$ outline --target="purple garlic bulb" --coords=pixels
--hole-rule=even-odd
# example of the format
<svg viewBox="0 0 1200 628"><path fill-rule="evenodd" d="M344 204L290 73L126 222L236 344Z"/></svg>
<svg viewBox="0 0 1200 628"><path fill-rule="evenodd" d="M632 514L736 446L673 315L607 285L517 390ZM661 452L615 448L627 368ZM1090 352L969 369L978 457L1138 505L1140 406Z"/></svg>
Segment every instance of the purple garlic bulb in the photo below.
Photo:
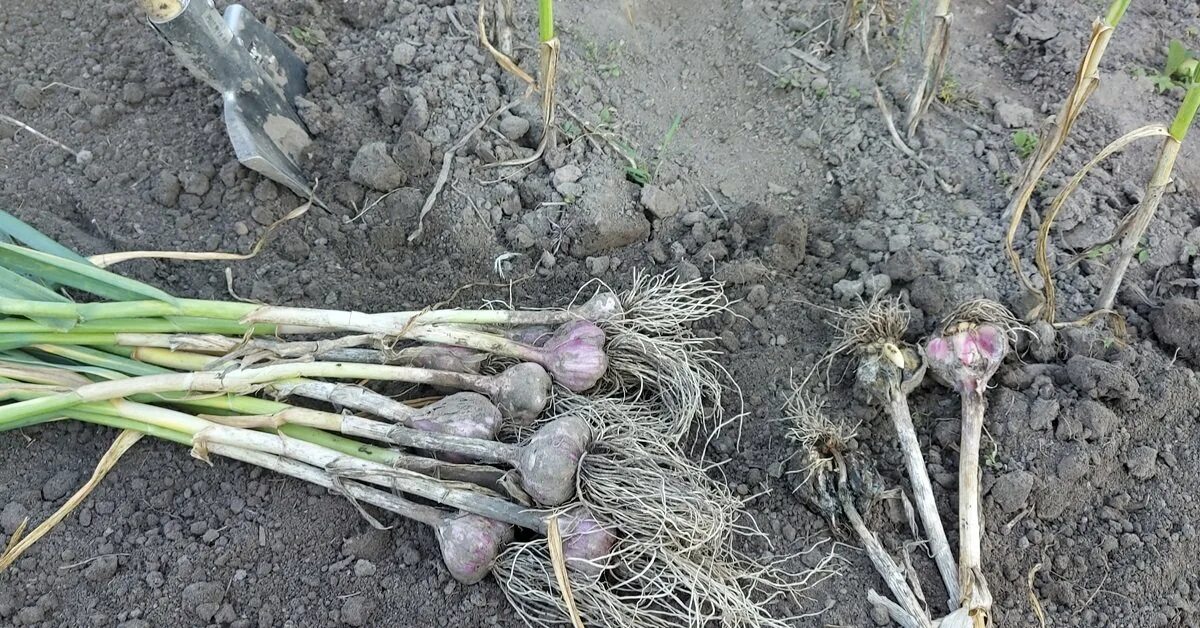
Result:
<svg viewBox="0 0 1200 628"><path fill-rule="evenodd" d="M418 411L408 423L409 427L423 431L484 440L495 440L502 422L500 410L483 395L472 392L460 392L446 397ZM470 457L453 454L442 454L438 456L448 462L467 463L471 462Z"/></svg>
<svg viewBox="0 0 1200 628"><path fill-rule="evenodd" d="M509 418L522 425L529 425L540 415L549 402L551 391L551 379L545 368L536 363L526 362L511 366L493 378L495 383L489 392L492 400L499 409L502 415Z"/></svg>
<svg viewBox="0 0 1200 628"><path fill-rule="evenodd" d="M490 571L496 558L508 543L512 541L514 534L511 525L476 515L463 513L446 517L435 529L443 560L451 574L458 582L469 585L481 581Z"/></svg>
<svg viewBox="0 0 1200 628"><path fill-rule="evenodd" d="M410 427L424 431L485 440L494 440L502 422L501 413L484 395L472 392L460 392L443 398L418 411L409 423Z"/></svg>
<svg viewBox="0 0 1200 628"><path fill-rule="evenodd" d="M607 371L608 359L604 350L605 332L595 324L588 321L575 321L561 326L556 333L543 344L544 365L555 381L573 392L583 392L593 387Z"/></svg>
<svg viewBox="0 0 1200 628"><path fill-rule="evenodd" d="M1006 332L994 324L960 325L957 330L934 337L927 342L926 353L930 368L938 377L960 393L982 394L992 376L998 369L1009 349L1009 344Z"/></svg>
<svg viewBox="0 0 1200 628"><path fill-rule="evenodd" d="M591 516L587 509L582 506L576 506L559 517L559 526L563 541L563 551L568 567L592 577L596 577L605 569L608 558L617 539Z"/></svg>
<svg viewBox="0 0 1200 628"><path fill-rule="evenodd" d="M577 473L580 460L590 445L592 436L588 423L578 416L565 416L553 420L537 430L526 445L522 447L517 467L521 474L523 488L537 504L548 507L557 506L569 501L575 494Z"/></svg>

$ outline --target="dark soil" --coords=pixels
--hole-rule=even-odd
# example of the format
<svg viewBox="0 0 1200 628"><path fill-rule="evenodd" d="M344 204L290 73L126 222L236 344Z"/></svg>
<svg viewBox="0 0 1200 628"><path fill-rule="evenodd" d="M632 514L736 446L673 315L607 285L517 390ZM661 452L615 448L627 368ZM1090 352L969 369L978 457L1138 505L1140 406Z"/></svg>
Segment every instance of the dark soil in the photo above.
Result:
<svg viewBox="0 0 1200 628"><path fill-rule="evenodd" d="M809 369L831 341L823 306L848 305L883 288L900 294L916 308L915 340L963 298L989 295L1022 314L1030 308L1001 252L1006 187L1020 168L1011 134L1057 112L1101 2L957 2L948 108L934 108L917 138L922 158L959 189L946 194L929 173L894 149L873 96L872 77L898 54L902 62L879 80L897 115L915 78L925 2L895 7L893 27L874 37L869 60L857 44L829 53L823 45L842 3L755 0L561 1L562 101L575 115L632 147L654 178L644 189L626 180L623 159L577 134L581 124L562 115L563 139L539 165L513 174L484 164L531 152L541 131L535 102L525 102L475 136L453 161L452 178L414 243L407 242L446 151L485 116L525 92L477 45L474 2L363 0L249 1L252 11L302 46L312 86L301 112L317 139L309 169L330 206L285 225L258 257L231 265L233 290L244 297L289 304L375 311L420 307L455 295L454 305L501 298L523 305L564 304L589 277L627 286L634 269L724 279L738 315L710 322L750 411L741 430L716 439L714 455L733 457L722 473L751 500L748 508L779 554L798 552L829 536L827 523L794 494L796 458L780 413L793 379ZM1036 626L1027 577L1052 626L1200 626L1200 475L1199 219L1200 151L1185 145L1169 191L1117 303L1129 336L1085 328L1065 331L1005 366L990 393L984 476L985 567L996 601L996 626ZM429 531L399 520L389 532L374 531L344 499L226 461L207 466L171 444L137 444L85 505L0 578L0 624L57 626L518 625L496 585L458 586L440 566ZM8 4L0 13L0 110L93 157L87 163L0 122L0 205L84 253L147 249L247 251L270 224L303 201L236 164L227 141L216 94L186 75L128 1ZM1197 47L1200 4L1173 0L1134 3L1102 63L1103 81L1034 204L1039 211L1074 170L1119 133L1172 116L1181 90L1158 94L1140 70L1160 67L1169 38ZM80 485L114 436L110 431L63 424L0 437L0 547L25 514L40 522ZM1140 197L1156 151L1143 143L1107 161L1088 179L1057 225L1058 263L1103 238ZM914 414L948 522L956 500L958 399L931 382L914 393ZM883 585L855 547L842 545L843 574L816 587L801 626L865 626L878 621L863 592ZM871 454L887 487L907 486L888 420L846 381L834 384L832 410L862 423L854 445ZM223 263L127 262L118 269L183 296L227 297ZM1062 321L1087 313L1105 274L1102 256L1058 275ZM901 511L884 503L867 518L893 551L910 540ZM939 599L933 566L915 553L930 601ZM529 3L519 3L521 41L536 31ZM799 59L792 50L818 56L824 71ZM534 65L532 46L517 49L526 68ZM1022 227L1018 241L1027 254L1033 237Z"/></svg>

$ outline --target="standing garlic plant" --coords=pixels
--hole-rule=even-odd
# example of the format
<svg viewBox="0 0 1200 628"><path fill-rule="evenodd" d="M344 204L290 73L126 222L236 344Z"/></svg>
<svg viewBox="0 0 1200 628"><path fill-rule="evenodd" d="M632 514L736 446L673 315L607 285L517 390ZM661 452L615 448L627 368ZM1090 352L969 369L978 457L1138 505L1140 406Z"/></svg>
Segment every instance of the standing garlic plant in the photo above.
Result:
<svg viewBox="0 0 1200 628"><path fill-rule="evenodd" d="M1029 202L1051 163L1064 144L1073 126L1079 117L1087 101L1100 84L1099 66L1114 33L1132 0L1113 0L1106 14L1094 21L1089 40L1074 81L1058 113L1051 123L1040 132L1036 152L1027 159L1015 191L1003 213L1009 220L1005 242L1005 251L1018 278L1030 293L1038 293L1022 269L1022 261L1015 248L1016 235ZM1042 303L1030 316L1039 315L1042 308L1054 309ZM1045 227L1049 219L1042 223Z"/></svg>
<svg viewBox="0 0 1200 628"><path fill-rule="evenodd" d="M540 94L543 129L543 135L534 153L526 157L492 164L496 166L519 166L536 162L555 141L555 131L556 103L555 94L560 47L555 31L553 0L538 0L539 34L539 69L537 79L525 71L512 59L511 28L507 21L511 18L511 0L498 0L496 14L498 47L492 43L492 39L486 26L488 1L480 1L477 26L482 44L502 68L526 84L531 90Z"/></svg>
<svg viewBox="0 0 1200 628"><path fill-rule="evenodd" d="M922 118L939 91L942 82L949 53L949 35L953 17L950 11L950 0L937 0L933 17L934 23L932 33L926 48L920 80L912 92L908 105L906 124L907 136L911 140L914 136Z"/></svg>

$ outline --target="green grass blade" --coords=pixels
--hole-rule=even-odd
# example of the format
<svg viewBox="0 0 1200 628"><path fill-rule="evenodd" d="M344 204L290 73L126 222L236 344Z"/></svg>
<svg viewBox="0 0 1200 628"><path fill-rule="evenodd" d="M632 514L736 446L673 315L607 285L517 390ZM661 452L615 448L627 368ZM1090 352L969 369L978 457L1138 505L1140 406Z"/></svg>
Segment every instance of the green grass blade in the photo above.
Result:
<svg viewBox="0 0 1200 628"><path fill-rule="evenodd" d="M676 114L658 150L656 158L656 163L650 178L657 178L660 168L664 160L669 148L681 126L683 121L682 114Z"/></svg>
<svg viewBox="0 0 1200 628"><path fill-rule="evenodd" d="M178 305L178 299L164 292L141 282L112 273L83 262L74 261L32 249L0 242L0 267L25 274L47 283L63 285L82 290L112 301L155 300Z"/></svg>
<svg viewBox="0 0 1200 628"><path fill-rule="evenodd" d="M0 210L0 233L13 240L23 243L27 247L45 253L84 264L90 264L87 259L45 235L36 229L7 212Z"/></svg>
<svg viewBox="0 0 1200 628"><path fill-rule="evenodd" d="M1200 106L1200 65L1197 65L1188 85L1184 100L1169 130L1170 135L1178 142L1183 142Z"/></svg>
<svg viewBox="0 0 1200 628"><path fill-rule="evenodd" d="M553 0L539 0L539 37L541 42L547 42L554 38L555 34L553 11Z"/></svg>
<svg viewBox="0 0 1200 628"><path fill-rule="evenodd" d="M1131 0L1113 0L1106 13L1105 22L1112 27L1117 27L1129 7Z"/></svg>

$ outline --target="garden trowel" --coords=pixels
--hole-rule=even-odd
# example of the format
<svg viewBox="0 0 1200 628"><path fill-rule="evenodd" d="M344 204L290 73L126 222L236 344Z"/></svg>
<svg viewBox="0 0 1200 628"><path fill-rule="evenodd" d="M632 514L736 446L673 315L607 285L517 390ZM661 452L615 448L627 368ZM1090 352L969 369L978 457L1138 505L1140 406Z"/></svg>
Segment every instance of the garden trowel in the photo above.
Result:
<svg viewBox="0 0 1200 628"><path fill-rule="evenodd" d="M300 168L300 156L311 140L294 106L296 97L306 92L306 66L282 40L238 4L229 5L222 16L211 0L140 0L152 26L165 39L184 66L197 78L221 93L224 106L224 120L236 155L240 163L285 186L304 198L312 197L312 190Z"/></svg>

